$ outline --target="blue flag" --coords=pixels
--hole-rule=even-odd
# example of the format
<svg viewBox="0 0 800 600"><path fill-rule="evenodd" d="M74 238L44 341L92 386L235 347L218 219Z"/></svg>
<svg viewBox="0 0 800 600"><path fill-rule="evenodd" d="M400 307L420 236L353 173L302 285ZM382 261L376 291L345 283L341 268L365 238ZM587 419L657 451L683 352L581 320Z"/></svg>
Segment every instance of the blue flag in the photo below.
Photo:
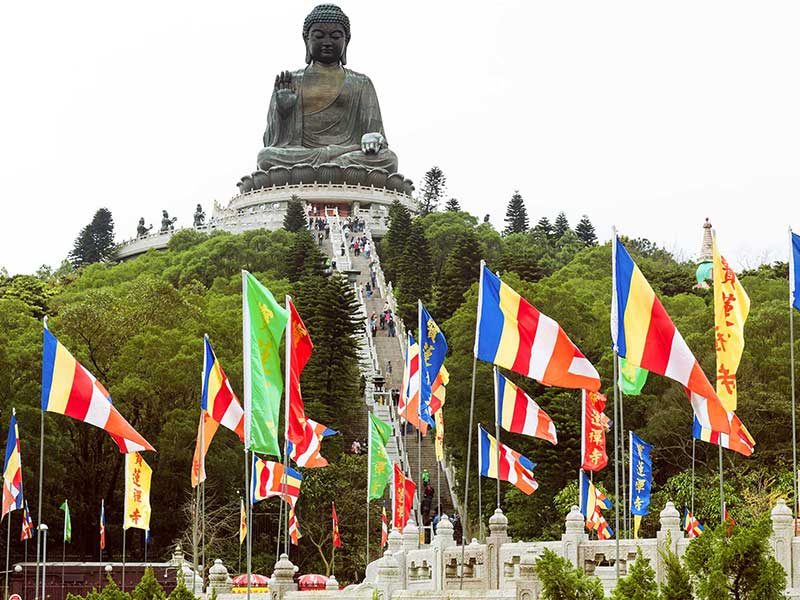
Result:
<svg viewBox="0 0 800 600"><path fill-rule="evenodd" d="M645 442L631 430L629 434L630 444L630 500L630 510L633 515L640 517L649 514L650 497L652 478L652 464L651 455L652 445Z"/></svg>
<svg viewBox="0 0 800 600"><path fill-rule="evenodd" d="M789 274L791 295L792 305L800 311L800 235L791 232L791 241L792 249L789 261Z"/></svg>
<svg viewBox="0 0 800 600"><path fill-rule="evenodd" d="M420 394L419 417L431 427L435 427L435 422L430 411L430 405L432 385L443 364L448 348L445 338L438 326L420 301L418 301L419 319L420 361Z"/></svg>

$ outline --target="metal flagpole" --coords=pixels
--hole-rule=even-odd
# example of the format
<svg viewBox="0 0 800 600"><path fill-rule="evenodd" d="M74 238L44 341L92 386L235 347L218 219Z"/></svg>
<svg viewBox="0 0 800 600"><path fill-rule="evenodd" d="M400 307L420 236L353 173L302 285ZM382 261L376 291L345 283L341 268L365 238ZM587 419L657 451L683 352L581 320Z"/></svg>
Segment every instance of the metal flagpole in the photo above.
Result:
<svg viewBox="0 0 800 600"><path fill-rule="evenodd" d="M44 446L45 410L41 410L40 431L39 473L38 492L37 527L36 554L35 596L35 600L39 600L39 578L41 541L42 531L38 526L41 525L42 503L43 476ZM44 327L47 328L47 319L45 316L44 323Z"/></svg>
<svg viewBox="0 0 800 600"><path fill-rule="evenodd" d="M719 483L721 519L721 523L725 523L725 503L724 496L723 463L723 453L722 446L718 444L719 458Z"/></svg>
<svg viewBox="0 0 800 600"><path fill-rule="evenodd" d="M207 564L206 561L206 514L205 491L205 480L201 484L201 545L202 550L201 555L201 590L204 594L206 589L205 582L205 577Z"/></svg>
<svg viewBox="0 0 800 600"><path fill-rule="evenodd" d="M192 540L193 550L193 560L192 589L194 593L196 582L196 575L198 568L198 555L199 539L198 522L200 506L200 491L199 484L195 488L193 512L193 536ZM198 465L198 479L201 474L200 469L202 465L202 440L201 442L199 452L200 465ZM201 433L204 427L203 416L201 413Z"/></svg>
<svg viewBox="0 0 800 600"><path fill-rule="evenodd" d="M283 524L283 519L284 503L283 500L280 504L279 510L278 531L276 537L276 563L279 559L280 553L280 548L282 540L283 534L282 526Z"/></svg>
<svg viewBox="0 0 800 600"><path fill-rule="evenodd" d="M145 566L147 566L147 556L148 546L149 530L143 530L144 555L144 558Z"/></svg>
<svg viewBox="0 0 800 600"><path fill-rule="evenodd" d="M370 412L368 409L367 418L368 433L367 446L368 459L367 470L367 483L366 516L366 546L365 565L369 565L369 545L370 523L369 515L370 511L371 474L371 468L372 464L371 460L372 454L372 425L370 417Z"/></svg>
<svg viewBox="0 0 800 600"><path fill-rule="evenodd" d="M614 465L615 487L615 525L616 529L615 542L615 570L617 579L619 579L620 568L619 559L620 561L619 528L620 518L619 485L620 481L619 464L619 415L618 398L619 394L618 385L618 355L615 348L614 354L613 367L614 417Z"/></svg>
<svg viewBox="0 0 800 600"><path fill-rule="evenodd" d="M123 527L123 535L122 558L122 589L123 593L125 591L126 569L126 539L127 529Z"/></svg>
<svg viewBox="0 0 800 600"><path fill-rule="evenodd" d="M500 404L498 395L499 387L499 371L496 365L494 368L494 382L495 404L495 430L497 445L497 474L498 474L496 487L497 503L497 508L501 509L500 480L499 476L500 470L500 423L502 415L500 413Z"/></svg>
<svg viewBox="0 0 800 600"><path fill-rule="evenodd" d="M62 562L61 585L61 592L62 598L65 598L64 592L65 578L65 558L66 540L66 536L64 536L62 542Z"/></svg>
<svg viewBox="0 0 800 600"><path fill-rule="evenodd" d="M8 514L7 533L6 556L5 578L4 591L4 598L7 600L9 595L8 594L8 581L9 573L10 551L11 527L11 510ZM62 591L63 589L63 582L62 584ZM62 595L63 597L63 590Z"/></svg>
<svg viewBox="0 0 800 600"><path fill-rule="evenodd" d="M477 313L476 324L475 346L473 353L473 358L470 402L469 423L467 436L467 457L465 473L464 501L463 508L464 515L462 517L462 540L461 569L459 589L463 589L465 549L468 532L468 505L469 479L471 463L472 435L474 416L477 358L480 322L480 311L482 300L482 275L485 265L485 261L481 260L480 266L479 279L478 309Z"/></svg>
<svg viewBox="0 0 800 600"><path fill-rule="evenodd" d="M24 542L24 558L25 566L23 570L24 574L24 592L23 597L27 597L28 587L28 572L27 568L28 556L28 539L26 538ZM26 508L26 513L28 512ZM25 515L22 517L25 518Z"/></svg>
<svg viewBox="0 0 800 600"><path fill-rule="evenodd" d="M691 480L691 489L690 510L693 516L694 514L695 484L695 475L696 453L696 440L693 436L692 441L692 457Z"/></svg>
<svg viewBox="0 0 800 600"><path fill-rule="evenodd" d="M285 412L284 413L284 443L283 447L284 457L283 464L284 468L281 488L282 500L289 502L286 494L289 463L288 448L288 433L290 408L291 354L293 340L292 335L292 315L290 305L292 297L287 294L285 297L285 307L288 315L285 333L285 370L284 393ZM288 556L290 549L288 527L288 520L289 512L288 507L282 511L284 519L283 523L284 543L284 550Z"/></svg>
<svg viewBox="0 0 800 600"><path fill-rule="evenodd" d="M250 484L251 470L251 461L248 457L253 455L245 449L245 475L247 495L247 509L246 516L248 529L246 538L247 586L247 600L250 600L251 594L252 553L253 522L252 521L252 493Z"/></svg>
<svg viewBox="0 0 800 600"><path fill-rule="evenodd" d="M44 600L46 597L45 593L46 583L46 573L47 551L47 537L48 525L40 523L39 527L42 537L42 565L41 598Z"/></svg>
<svg viewBox="0 0 800 600"><path fill-rule="evenodd" d="M626 477L626 471L625 466L626 462L625 441L624 414L624 395L620 387L619 392L619 418L620 422L619 435L620 444L621 464L622 496L622 506L624 507L623 520L623 528L626 539L630 532L629 513L629 509L627 501L627 493L628 477Z"/></svg>
<svg viewBox="0 0 800 600"><path fill-rule="evenodd" d="M422 437L421 430L417 428L418 456L418 479L417 492L418 502L417 511L420 531L424 528L422 512L422 503L424 495L424 483L422 479L421 448L421 441ZM418 426L421 426L421 417L418 413ZM421 385L420 388L420 401L419 399L420 406L422 401L421 390Z"/></svg>
<svg viewBox="0 0 800 600"><path fill-rule="evenodd" d="M482 502L482 485L480 467L480 458L476 461L477 473L477 485L478 511L479 517L478 536L480 540L483 540L483 533L484 527L483 523ZM478 430L476 438L480 435ZM499 467L498 469L498 478L499 476Z"/></svg>
<svg viewBox="0 0 800 600"><path fill-rule="evenodd" d="M792 449L794 490L795 500L793 504L793 509L794 517L797 518L798 512L798 504L800 500L798 493L800 486L800 481L798 481L797 445L796 404L794 341L794 332L793 319L794 309L793 304L795 287L797 283L794 278L794 252L791 226L789 229L789 241L790 245L789 258L789 312L790 334L791 403L792 425Z"/></svg>
<svg viewBox="0 0 800 600"><path fill-rule="evenodd" d="M437 514L440 519L441 517L441 463L437 459Z"/></svg>

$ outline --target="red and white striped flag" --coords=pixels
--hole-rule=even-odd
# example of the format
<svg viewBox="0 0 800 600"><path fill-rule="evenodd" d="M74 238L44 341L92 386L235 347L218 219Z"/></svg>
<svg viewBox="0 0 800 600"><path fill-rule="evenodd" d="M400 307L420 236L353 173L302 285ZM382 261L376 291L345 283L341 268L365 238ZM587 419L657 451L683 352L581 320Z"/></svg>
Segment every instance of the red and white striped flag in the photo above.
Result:
<svg viewBox="0 0 800 600"><path fill-rule="evenodd" d="M288 529L291 541L292 544L296 546L299 544L299 539L302 535L299 528L299 523L295 513L294 509L290 503L287 509L289 509L288 518Z"/></svg>
<svg viewBox="0 0 800 600"><path fill-rule="evenodd" d="M556 430L551 418L520 388L507 379L495 367L495 392L497 420L504 429L510 432L523 434L549 441L553 444L557 444L557 437Z"/></svg>
<svg viewBox="0 0 800 600"><path fill-rule="evenodd" d="M387 547L388 539L388 524L385 505L382 508L382 516L381 539L381 548Z"/></svg>

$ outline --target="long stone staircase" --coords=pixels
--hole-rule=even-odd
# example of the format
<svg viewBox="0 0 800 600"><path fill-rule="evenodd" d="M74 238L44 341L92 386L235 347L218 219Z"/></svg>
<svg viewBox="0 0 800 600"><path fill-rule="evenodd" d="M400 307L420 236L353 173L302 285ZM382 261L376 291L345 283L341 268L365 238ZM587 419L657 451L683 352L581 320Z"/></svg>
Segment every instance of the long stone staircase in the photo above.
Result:
<svg viewBox="0 0 800 600"><path fill-rule="evenodd" d="M391 400L391 390L400 390L404 361L405 326L396 314L396 304L390 283L385 282L374 242L368 229L351 235L361 236L366 235L370 242L371 255L368 259L363 252L356 257L349 246L349 241L343 228L344 220L335 215L328 215L327 220L330 227L330 245L324 247L336 262L337 270L347 274L353 283L365 324L359 343L359 365L366 382L365 400L367 409L372 411L376 416L393 426L394 434L387 449L391 459L404 467L418 485L418 494L414 507L418 509L421 496L421 474L423 469L428 471L432 485L436 491L433 502L434 511L440 506L443 513L452 515L457 506L452 493L451 472L445 465L439 465L436 459L433 429L418 443L418 434L415 428L402 422L396 413L396 408ZM379 315L387 302L394 315L397 326L396 336L389 337L387 330L378 329L377 335L372 337L367 318L374 312ZM371 297L367 297L365 286L370 280L370 269L375 272L377 284ZM376 377L384 379L383 391L376 388ZM345 247L344 256L340 248L343 242Z"/></svg>

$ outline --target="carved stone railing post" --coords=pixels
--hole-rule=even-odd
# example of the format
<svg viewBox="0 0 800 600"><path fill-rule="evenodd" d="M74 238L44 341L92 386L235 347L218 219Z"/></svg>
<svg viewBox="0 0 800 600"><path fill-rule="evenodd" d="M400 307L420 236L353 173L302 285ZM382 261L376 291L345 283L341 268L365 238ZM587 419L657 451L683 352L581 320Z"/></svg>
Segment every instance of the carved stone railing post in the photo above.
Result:
<svg viewBox="0 0 800 600"><path fill-rule="evenodd" d="M269 585L270 600L282 600L286 592L297 590L297 585L294 580L294 565L289 559L287 554L283 552L274 567L274 570Z"/></svg>
<svg viewBox="0 0 800 600"><path fill-rule="evenodd" d="M379 600L390 600L394 592L402 588L401 581L400 567L397 561L395 560L390 551L386 551L383 557L379 560L376 581L375 585L377 589Z"/></svg>
<svg viewBox="0 0 800 600"><path fill-rule="evenodd" d="M413 517L410 518L403 531L403 549L407 552L419 549L420 544L419 529Z"/></svg>
<svg viewBox="0 0 800 600"><path fill-rule="evenodd" d="M787 575L787 580L791 586L792 574L792 558L791 549L793 534L793 518L792 511L786 504L785 499L779 499L771 512L772 528L772 533L769 541L775 557L784 569Z"/></svg>
<svg viewBox="0 0 800 600"><path fill-rule="evenodd" d="M230 593L232 588L231 584L228 577L228 571L221 559L216 559L209 570L209 582L210 588L218 593Z"/></svg>
<svg viewBox="0 0 800 600"><path fill-rule="evenodd" d="M584 518L578 507L573 505L565 520L565 532L562 536L563 552L563 556L569 560L575 567L580 567L579 560L579 553L580 545L588 540L588 536L585 532L584 525Z"/></svg>
<svg viewBox="0 0 800 600"><path fill-rule="evenodd" d="M339 584L335 577L335 575L331 575L326 583L325 590L328 591L339 591Z"/></svg>
<svg viewBox="0 0 800 600"><path fill-rule="evenodd" d="M672 553L677 553L678 543L683 537L683 532L680 521L680 515L673 502L668 501L660 514L660 528L656 536L658 550L664 550L669 549ZM665 569L664 561L659 551L654 567L656 572L657 583L661 583L664 579Z"/></svg>
<svg viewBox="0 0 800 600"><path fill-rule="evenodd" d="M431 544L434 551L434 560L433 581L435 590L444 590L445 572L444 550L449 547L455 546L455 542L453 538L453 533L454 529L452 523L447 515L442 515L437 525L436 532Z"/></svg>
<svg viewBox="0 0 800 600"><path fill-rule="evenodd" d="M516 582L516 600L533 600L538 598L538 579L535 572L535 568L536 558L532 548L528 548L520 558L519 567L519 576Z"/></svg>
<svg viewBox="0 0 800 600"><path fill-rule="evenodd" d="M505 516L500 508L496 508L494 514L490 517L489 522L490 535L486 538L487 554L487 572L489 580L489 589L499 589L500 575L502 567L500 563L500 549L502 545L511 541L507 533L508 525L508 518Z"/></svg>

